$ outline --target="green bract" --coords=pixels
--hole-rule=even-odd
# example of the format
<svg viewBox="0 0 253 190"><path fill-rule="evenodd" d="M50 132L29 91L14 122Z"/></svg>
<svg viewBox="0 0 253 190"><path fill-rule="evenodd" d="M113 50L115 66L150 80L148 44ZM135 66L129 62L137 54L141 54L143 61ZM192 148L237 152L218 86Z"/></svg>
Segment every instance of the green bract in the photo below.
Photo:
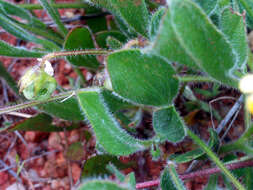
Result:
<svg viewBox="0 0 253 190"><path fill-rule="evenodd" d="M20 92L23 92L23 94L27 99L32 100L44 100L48 98L49 98L56 88L57 84L55 79L44 71L44 70L37 66L34 67L29 69L23 76L20 80L19 83L20 88Z"/></svg>

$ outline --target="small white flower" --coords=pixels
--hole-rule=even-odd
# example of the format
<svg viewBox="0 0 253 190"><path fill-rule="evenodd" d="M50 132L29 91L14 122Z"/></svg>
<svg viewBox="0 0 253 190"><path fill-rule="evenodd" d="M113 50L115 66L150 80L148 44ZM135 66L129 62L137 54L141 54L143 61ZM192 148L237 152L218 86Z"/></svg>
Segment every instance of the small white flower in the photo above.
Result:
<svg viewBox="0 0 253 190"><path fill-rule="evenodd" d="M240 80L239 84L239 88L242 93L247 93L245 94L253 93L253 74L250 74L246 75Z"/></svg>
<svg viewBox="0 0 253 190"><path fill-rule="evenodd" d="M52 76L54 75L54 70L50 62L46 60L45 63L44 71L49 75ZM36 59L40 62L43 60L40 58Z"/></svg>
<svg viewBox="0 0 253 190"><path fill-rule="evenodd" d="M50 62L48 61L45 62L45 66L44 70L48 75L53 76L54 74L54 70Z"/></svg>

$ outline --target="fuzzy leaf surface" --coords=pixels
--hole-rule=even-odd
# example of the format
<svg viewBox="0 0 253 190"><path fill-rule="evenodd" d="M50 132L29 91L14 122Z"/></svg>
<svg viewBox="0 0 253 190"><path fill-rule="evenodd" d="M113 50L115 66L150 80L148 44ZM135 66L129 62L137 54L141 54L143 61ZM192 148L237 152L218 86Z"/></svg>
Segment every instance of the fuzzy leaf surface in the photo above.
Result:
<svg viewBox="0 0 253 190"><path fill-rule="evenodd" d="M97 155L90 158L85 162L82 173L82 178L99 177L103 177L110 174L110 172L106 167L109 163L113 164L115 166L120 169L124 169L128 166L124 164L115 156L107 154L102 154L104 155Z"/></svg>
<svg viewBox="0 0 253 190"><path fill-rule="evenodd" d="M185 128L184 124L176 110L174 106L171 106L167 108L160 109L154 112L153 117L153 123L154 129L156 133L160 138L162 141L166 141L167 140L174 143L181 141L185 136L186 135L185 131L184 127Z"/></svg>
<svg viewBox="0 0 253 190"><path fill-rule="evenodd" d="M103 147L107 152L113 155L128 155L138 151L144 148L141 141L133 137L121 128L119 124L109 111L108 108L98 90L92 91L79 92L78 97L79 103L86 117L89 121L94 130L97 140Z"/></svg>
<svg viewBox="0 0 253 190"><path fill-rule="evenodd" d="M190 0L173 0L163 19L163 22L151 51L153 51L165 57L171 61L176 61L191 67L194 66L199 68L213 78L223 83L237 88L237 84L238 80L231 74L236 67L237 58L231 46L228 42L225 37L210 20L200 7Z"/></svg>
<svg viewBox="0 0 253 190"><path fill-rule="evenodd" d="M132 50L124 50L113 53L108 56L107 61L107 68L111 81L113 90L122 97L135 103L147 105L158 106L166 105L170 104L177 93L179 84L178 80L174 78L175 72L172 66L165 60L157 56L153 55L142 54L138 49Z"/></svg>
<svg viewBox="0 0 253 190"><path fill-rule="evenodd" d="M108 48L107 45L106 41L109 36L113 37L123 43L125 43L127 39L126 36L121 33L122 32L116 31L101 31L103 32L99 32L95 34L95 37L96 41L100 48Z"/></svg>
<svg viewBox="0 0 253 190"><path fill-rule="evenodd" d="M20 48L12 46L5 42L0 40L0 55L2 56L19 57L28 57L37 58L41 57L46 54L45 53L33 51L30 51L24 48Z"/></svg>
<svg viewBox="0 0 253 190"><path fill-rule="evenodd" d="M15 94L17 95L19 94L19 90L15 81L4 66L2 62L0 62L0 78L3 78L11 89L12 89Z"/></svg>
<svg viewBox="0 0 253 190"><path fill-rule="evenodd" d="M62 102L60 101L54 101L42 104L38 106L39 109L49 114L59 118L71 121L81 121L83 120L83 116L82 112L79 107L77 99L74 97L72 97Z"/></svg>
<svg viewBox="0 0 253 190"><path fill-rule="evenodd" d="M99 6L107 9L117 16L119 21L119 16L120 18L120 22L124 22L123 23L128 25L128 28L130 28L130 30L134 30L140 34L146 37L147 37L147 34L149 22L149 15L145 2L145 0L123 0L125 1L119 0L86 0L86 1Z"/></svg>
<svg viewBox="0 0 253 190"><path fill-rule="evenodd" d="M49 116L49 115L42 113L39 114L31 118L23 120L23 121L16 124L11 127L8 131L13 131L17 130L22 131L36 131L47 132L62 131L65 129L61 127L57 127L51 124L52 122L52 117Z"/></svg>
<svg viewBox="0 0 253 190"><path fill-rule="evenodd" d="M166 8L162 7L164 8L161 8L154 13L151 18L150 36L151 39L155 38L155 35L156 37L158 30L159 32L159 28L162 18L164 15L166 11Z"/></svg>
<svg viewBox="0 0 253 190"><path fill-rule="evenodd" d="M74 50L94 49L95 47L92 37L91 33L88 28L84 27L77 27L70 31L66 38L64 45L64 49L67 50L73 51ZM67 59L72 65L77 66L81 66L94 70L98 68L99 64L95 56L91 55L79 55L75 56L67 57Z"/></svg>
<svg viewBox="0 0 253 190"><path fill-rule="evenodd" d="M161 183L160 185L162 190L185 190L183 183L179 177L176 171L175 166L171 164L171 165L168 166L170 167L166 167L163 172L161 178Z"/></svg>
<svg viewBox="0 0 253 190"><path fill-rule="evenodd" d="M117 184L116 183L104 180L91 180L87 182L81 186L78 190L128 190L125 188L121 187Z"/></svg>
<svg viewBox="0 0 253 190"><path fill-rule="evenodd" d="M243 20L243 16L241 16L236 13L232 13L232 10L229 8L227 8L223 10L220 21L220 27L222 31L227 37L231 44L233 49L234 49L238 58L237 67L242 68L246 64L248 56L248 45L246 32L246 28Z"/></svg>

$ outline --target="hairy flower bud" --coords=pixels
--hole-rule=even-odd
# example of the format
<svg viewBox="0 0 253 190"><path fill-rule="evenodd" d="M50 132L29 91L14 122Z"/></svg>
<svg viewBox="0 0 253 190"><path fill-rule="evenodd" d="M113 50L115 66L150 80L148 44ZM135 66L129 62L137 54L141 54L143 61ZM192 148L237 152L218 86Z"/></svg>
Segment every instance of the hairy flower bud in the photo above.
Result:
<svg viewBox="0 0 253 190"><path fill-rule="evenodd" d="M48 66L43 69L44 68L42 68L38 66L34 66L26 71L26 72L21 78L19 82L20 92L22 92L25 97L30 100L44 100L48 98L49 98L56 88L57 85L56 80L51 76L52 70L50 74L44 69L48 68Z"/></svg>

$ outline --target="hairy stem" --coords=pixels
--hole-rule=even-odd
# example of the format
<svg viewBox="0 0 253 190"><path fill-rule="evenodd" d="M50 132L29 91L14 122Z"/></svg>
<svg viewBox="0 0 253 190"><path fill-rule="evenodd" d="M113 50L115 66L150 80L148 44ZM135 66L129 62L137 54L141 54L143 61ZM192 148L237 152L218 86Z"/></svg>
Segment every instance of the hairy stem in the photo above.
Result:
<svg viewBox="0 0 253 190"><path fill-rule="evenodd" d="M44 66L45 62L50 60L51 59L61 57L68 56L85 55L106 55L114 51L110 50L79 50L77 51L70 51L54 52L50 53L42 57L41 64L41 66Z"/></svg>
<svg viewBox="0 0 253 190"><path fill-rule="evenodd" d="M208 176L212 174L215 174L221 172L221 169L217 167L213 168L211 168L194 172L189 173L187 174L179 175L179 178L183 180L190 179L198 177ZM238 162L224 165L229 170L240 169L238 168L252 167L253 165L253 161L251 160L246 160L248 161ZM149 181L141 183L136 184L136 189L151 188L149 187L157 186L160 184L160 180L159 179L157 180Z"/></svg>
<svg viewBox="0 0 253 190"><path fill-rule="evenodd" d="M52 97L46 100L40 101L37 100L24 103L12 106L8 106L6 107L0 108L0 115L6 113L19 110L22 109L31 107L44 103L50 102L55 100L59 100L67 97L71 95L74 91L67 91L69 92L62 93Z"/></svg>
<svg viewBox="0 0 253 190"><path fill-rule="evenodd" d="M243 186L233 175L224 165L216 155L210 149L198 136L194 134L191 130L187 129L187 134L193 139L195 143L199 145L200 147L209 157L220 169L226 176L235 186L239 190L246 190Z"/></svg>

